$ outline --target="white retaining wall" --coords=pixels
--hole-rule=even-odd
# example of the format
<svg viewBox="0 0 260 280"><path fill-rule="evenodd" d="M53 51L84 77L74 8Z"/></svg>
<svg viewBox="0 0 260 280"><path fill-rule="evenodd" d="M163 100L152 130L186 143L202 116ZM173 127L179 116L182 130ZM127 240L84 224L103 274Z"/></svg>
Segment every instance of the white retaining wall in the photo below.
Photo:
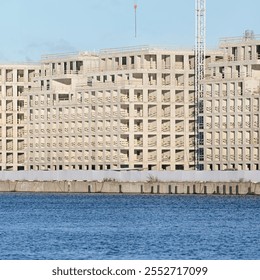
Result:
<svg viewBox="0 0 260 280"><path fill-rule="evenodd" d="M0 181L42 181L102 181L111 179L122 182L138 182L155 181L157 180L161 182L233 182L241 182L243 181L260 182L260 171L91 171L71 170L69 171L0 171Z"/></svg>

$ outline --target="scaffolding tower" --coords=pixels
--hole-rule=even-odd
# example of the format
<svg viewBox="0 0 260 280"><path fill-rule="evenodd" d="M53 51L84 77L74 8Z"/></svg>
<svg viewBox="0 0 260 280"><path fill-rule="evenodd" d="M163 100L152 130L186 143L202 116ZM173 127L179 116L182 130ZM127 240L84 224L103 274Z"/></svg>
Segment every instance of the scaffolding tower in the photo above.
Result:
<svg viewBox="0 0 260 280"><path fill-rule="evenodd" d="M204 144L204 137L202 132L200 131L203 127L203 103L204 87L201 82L204 78L205 74L205 63L206 41L206 0L195 0L196 4L195 3L196 15L196 22L195 57L196 64L195 69L195 170L202 170L203 166L200 163L200 161L204 160L204 150L202 145Z"/></svg>

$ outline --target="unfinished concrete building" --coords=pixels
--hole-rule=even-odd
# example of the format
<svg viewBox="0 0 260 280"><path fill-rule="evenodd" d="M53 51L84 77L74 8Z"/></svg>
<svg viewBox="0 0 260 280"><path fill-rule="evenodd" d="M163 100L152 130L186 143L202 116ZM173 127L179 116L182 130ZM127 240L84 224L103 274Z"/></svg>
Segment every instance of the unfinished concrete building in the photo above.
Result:
<svg viewBox="0 0 260 280"><path fill-rule="evenodd" d="M260 155L259 128L260 80L260 37L250 33L246 33L244 37L225 38L220 41L220 47L224 54L223 58L208 65L209 72L204 82L205 87L204 98L204 109L201 118L203 118L203 127L201 127L201 148L203 151L200 161L203 169L208 170L224 170L228 169L247 170L259 170Z"/></svg>
<svg viewBox="0 0 260 280"><path fill-rule="evenodd" d="M194 62L194 53L190 51L183 51L167 50L148 47L136 47L138 48L105 50L97 54L82 53L73 57L52 56L43 58L41 69L41 75L38 79L38 90L32 89L29 95L29 132L28 136L29 150L27 166L30 170L98 170L121 169L160 170L194 170L194 164ZM206 59L213 62L219 56L215 52Z"/></svg>
<svg viewBox="0 0 260 280"><path fill-rule="evenodd" d="M27 116L28 96L26 92L28 88L33 87L33 80L38 72L39 66L37 65L30 65L20 64L18 65L9 64L5 65L0 65L0 94L1 98L0 103L0 170L25 170L26 168L25 161L26 163L27 135L28 121Z"/></svg>
<svg viewBox="0 0 260 280"><path fill-rule="evenodd" d="M259 99L260 41L253 35L241 38L221 40L220 50L208 52L206 58L206 77L204 81L205 89L199 119L195 119L195 94L194 87L195 65L194 51L173 50L143 46L131 48L102 50L98 53L90 53L86 52L75 54L44 56L39 66L25 66L23 82L16 79L9 82L2 78L2 96L6 97L8 85L15 87L24 86L22 97L16 97L16 88L14 97L7 98L2 110L2 157L10 160L12 154L12 160L2 162L2 170L110 170L132 169L147 170L196 170L196 158L195 137L199 137L200 159L200 169L219 170L230 168L259 170ZM8 125L7 118L12 111L18 121L18 105L7 111L8 100L14 104L23 103L23 126L15 124L15 138L6 138ZM13 152L6 151L10 140L16 145ZM15 73L23 68L14 64L10 69ZM195 130L195 121L200 123L199 135ZM2 73L7 73L6 67L1 65ZM22 145L22 150L16 150Z"/></svg>

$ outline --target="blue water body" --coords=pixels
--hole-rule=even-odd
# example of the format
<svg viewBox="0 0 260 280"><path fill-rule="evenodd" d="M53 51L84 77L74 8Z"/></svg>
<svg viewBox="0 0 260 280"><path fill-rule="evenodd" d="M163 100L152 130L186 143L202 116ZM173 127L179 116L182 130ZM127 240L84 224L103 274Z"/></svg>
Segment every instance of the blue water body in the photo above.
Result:
<svg viewBox="0 0 260 280"><path fill-rule="evenodd" d="M0 259L87 259L195 259L260 259L260 197L254 196L211 196L139 195L111 195L79 194L35 194L9 193L0 195Z"/></svg>

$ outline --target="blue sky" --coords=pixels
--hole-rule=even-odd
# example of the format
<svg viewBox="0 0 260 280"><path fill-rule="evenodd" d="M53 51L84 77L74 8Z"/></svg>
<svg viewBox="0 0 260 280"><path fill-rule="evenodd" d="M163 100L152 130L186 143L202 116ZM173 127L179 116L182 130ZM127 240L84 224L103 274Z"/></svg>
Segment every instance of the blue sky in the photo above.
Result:
<svg viewBox="0 0 260 280"><path fill-rule="evenodd" d="M194 44L195 16L195 0L136 0L55 0L35 1L31 0L3 0L0 6L1 15L0 20L1 29L0 62L40 60L41 55L53 53L81 51L86 50L92 51L107 48L141 45L156 45L189 48L193 48ZM253 30L256 34L260 34L260 0L207 0L207 44L210 48L217 47L219 37L240 36L246 29ZM137 39L134 35L134 6L137 2Z"/></svg>

